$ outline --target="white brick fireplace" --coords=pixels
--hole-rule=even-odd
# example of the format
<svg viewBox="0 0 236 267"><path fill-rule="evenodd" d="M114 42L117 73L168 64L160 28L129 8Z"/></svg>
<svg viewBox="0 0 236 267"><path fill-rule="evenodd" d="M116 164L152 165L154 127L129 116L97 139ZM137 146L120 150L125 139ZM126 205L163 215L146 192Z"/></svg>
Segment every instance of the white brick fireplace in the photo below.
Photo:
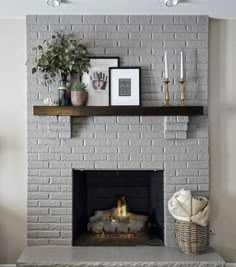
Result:
<svg viewBox="0 0 236 267"><path fill-rule="evenodd" d="M195 192L207 194L209 190L208 124L208 115L186 117L170 116L163 117L153 116L119 116L78 118L62 117L44 117L32 115L32 106L42 104L44 98L56 95L56 88L47 88L41 85L41 77L32 75L30 65L28 71L28 245L65 245L72 246L72 169L86 170L101 169L125 170L130 169L141 170L164 170L164 188L165 246L175 246L174 221L168 212L166 202L175 191L182 188L189 189ZM61 29L67 32L73 32L83 40L89 47L89 52L93 55L112 56L121 56L121 66L142 66L142 86L141 90L142 104L148 106L162 105L163 101L162 80L164 51L168 50L171 84L171 96L173 104L179 104L179 93L178 80L180 51L184 51L187 85L187 104L192 105L203 105L207 107L208 93L208 16L27 16L27 45L28 57L32 56L32 48L51 35L54 30Z"/></svg>

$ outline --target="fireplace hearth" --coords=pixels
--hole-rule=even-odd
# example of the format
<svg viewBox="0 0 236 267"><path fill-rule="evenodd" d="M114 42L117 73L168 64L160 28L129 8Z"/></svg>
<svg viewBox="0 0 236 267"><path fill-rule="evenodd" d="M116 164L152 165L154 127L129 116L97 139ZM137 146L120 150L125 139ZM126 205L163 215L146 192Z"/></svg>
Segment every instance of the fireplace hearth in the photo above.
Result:
<svg viewBox="0 0 236 267"><path fill-rule="evenodd" d="M160 246L164 245L164 221L163 190L163 171L147 171L143 170L135 171L110 171L98 170L83 171L73 170L73 246L126 246L149 245Z"/></svg>

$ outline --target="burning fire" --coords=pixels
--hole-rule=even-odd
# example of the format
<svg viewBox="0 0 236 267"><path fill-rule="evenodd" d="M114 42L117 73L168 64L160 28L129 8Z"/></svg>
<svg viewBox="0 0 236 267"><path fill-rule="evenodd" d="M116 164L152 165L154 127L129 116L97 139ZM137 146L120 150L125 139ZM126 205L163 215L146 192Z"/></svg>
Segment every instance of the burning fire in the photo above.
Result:
<svg viewBox="0 0 236 267"><path fill-rule="evenodd" d="M122 197L118 199L117 203L117 207L116 212L117 210L117 216L122 217L127 216L127 205L125 196L122 196Z"/></svg>

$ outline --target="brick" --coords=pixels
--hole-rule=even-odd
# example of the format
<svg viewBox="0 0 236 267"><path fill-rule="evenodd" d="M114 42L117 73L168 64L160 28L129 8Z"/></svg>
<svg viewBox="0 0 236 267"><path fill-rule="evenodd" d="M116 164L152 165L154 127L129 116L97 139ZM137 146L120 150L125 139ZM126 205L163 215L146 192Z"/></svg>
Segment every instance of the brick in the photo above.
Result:
<svg viewBox="0 0 236 267"><path fill-rule="evenodd" d="M72 184L72 180L71 177L54 177L50 178L50 184Z"/></svg>
<svg viewBox="0 0 236 267"><path fill-rule="evenodd" d="M130 33L135 32L139 32L140 30L140 26L138 25L119 25L118 30L120 32L126 32Z"/></svg>
<svg viewBox="0 0 236 267"><path fill-rule="evenodd" d="M54 33L55 32L61 32L59 31L70 32L74 30L72 28L71 25L62 25L54 24L50 24L49 26L49 30Z"/></svg>
<svg viewBox="0 0 236 267"><path fill-rule="evenodd" d="M38 192L39 187L37 186L39 185L28 185L28 191L31 192Z"/></svg>
<svg viewBox="0 0 236 267"><path fill-rule="evenodd" d="M184 185L177 185L176 187L176 191L178 191L182 189L189 190L193 192L198 190L197 187L197 185L191 185L188 184Z"/></svg>
<svg viewBox="0 0 236 267"><path fill-rule="evenodd" d="M208 25L201 24L199 25L187 25L187 31L190 32L208 32Z"/></svg>
<svg viewBox="0 0 236 267"><path fill-rule="evenodd" d="M141 147L141 152L144 153L149 153L147 154L152 153L163 153L163 148L161 147L156 146L158 147L156 147L152 146L150 147Z"/></svg>
<svg viewBox="0 0 236 267"><path fill-rule="evenodd" d="M108 125L112 124L116 124L117 119L116 118L115 116L96 116L98 117L94 117L94 122L97 124L110 124Z"/></svg>
<svg viewBox="0 0 236 267"><path fill-rule="evenodd" d="M209 162L207 161L193 161L186 163L188 164L188 168L191 169L205 169L209 168Z"/></svg>
<svg viewBox="0 0 236 267"><path fill-rule="evenodd" d="M45 239L41 238L36 238L38 239L31 239L27 240L27 245L30 246L47 246L49 243L48 238L43 238Z"/></svg>
<svg viewBox="0 0 236 267"><path fill-rule="evenodd" d="M61 217L59 216L55 216L49 215L51 216L39 216L39 222L42 223L59 223L61 221Z"/></svg>
<svg viewBox="0 0 236 267"><path fill-rule="evenodd" d="M28 230L48 230L49 228L49 224L45 224L35 223L31 223L33 224L28 224Z"/></svg>
<svg viewBox="0 0 236 267"><path fill-rule="evenodd" d="M121 169L140 169L140 162L131 162L127 161L125 162L118 162L118 168Z"/></svg>
<svg viewBox="0 0 236 267"><path fill-rule="evenodd" d="M47 31L48 29L48 25L46 24L39 24L41 25L37 24L28 24L26 28L27 28L27 31L37 31L35 32L43 31Z"/></svg>
<svg viewBox="0 0 236 267"><path fill-rule="evenodd" d="M107 39L109 40L95 40L95 46L98 47L106 47L104 48L111 47L118 47L118 42L115 40Z"/></svg>
<svg viewBox="0 0 236 267"><path fill-rule="evenodd" d="M196 24L197 22L197 16L174 16L174 23L177 24Z"/></svg>
<svg viewBox="0 0 236 267"><path fill-rule="evenodd" d="M66 239L62 238L64 239L49 239L49 244L55 246L67 246L71 245L71 239Z"/></svg>
<svg viewBox="0 0 236 267"><path fill-rule="evenodd" d="M171 131L187 131L188 129L188 124L183 122L173 123L175 122L168 122L170 123L166 123L164 128L166 129L164 130Z"/></svg>
<svg viewBox="0 0 236 267"><path fill-rule="evenodd" d="M118 56L123 55L128 55L128 48L122 48L119 47L115 48L106 48L106 54L109 55L120 55Z"/></svg>
<svg viewBox="0 0 236 267"><path fill-rule="evenodd" d="M59 22L59 16L42 15L38 15L37 18L37 23L40 24L58 24Z"/></svg>
<svg viewBox="0 0 236 267"><path fill-rule="evenodd" d="M117 123L120 124L139 124L139 122L140 118L137 116L138 117L134 116L130 117L122 116L118 116L117 119Z"/></svg>
<svg viewBox="0 0 236 267"><path fill-rule="evenodd" d="M115 33L111 32L108 32L107 35L107 39L120 40L124 40L129 38L129 33L125 32L127 33L121 32L113 32Z"/></svg>
<svg viewBox="0 0 236 267"><path fill-rule="evenodd" d="M40 185L39 188L40 192L57 192L61 190L61 187L56 185Z"/></svg>
<svg viewBox="0 0 236 267"><path fill-rule="evenodd" d="M165 124L166 123L173 122L177 122L177 116L165 116L164 119Z"/></svg>
<svg viewBox="0 0 236 267"><path fill-rule="evenodd" d="M106 161L96 161L95 164L95 168L98 169L117 169L117 167L118 167L116 162Z"/></svg>
<svg viewBox="0 0 236 267"><path fill-rule="evenodd" d="M187 167L187 163L184 161L173 161L175 162L168 161L170 162L165 162L165 168L170 169L186 169Z"/></svg>
<svg viewBox="0 0 236 267"><path fill-rule="evenodd" d="M49 194L47 193L40 193L32 192L28 192L28 200L38 200L49 199Z"/></svg>
<svg viewBox="0 0 236 267"><path fill-rule="evenodd" d="M190 48L207 48L208 46L208 42L206 41L187 41L187 47Z"/></svg>
<svg viewBox="0 0 236 267"><path fill-rule="evenodd" d="M162 32L162 25L142 25L141 30L144 32L148 32L149 34L149 32L153 33L158 32Z"/></svg>
<svg viewBox="0 0 236 267"><path fill-rule="evenodd" d="M177 116L177 122L184 123L188 123L189 121L189 117L187 116Z"/></svg>
<svg viewBox="0 0 236 267"><path fill-rule="evenodd" d="M106 20L107 24L128 24L129 18L129 16L121 15L110 15L106 17Z"/></svg>
<svg viewBox="0 0 236 267"><path fill-rule="evenodd" d="M207 191L208 193L209 189L209 184L199 184L198 187L198 191Z"/></svg>
<svg viewBox="0 0 236 267"><path fill-rule="evenodd" d="M155 24L173 24L174 22L174 16L164 15L159 16L159 15L157 16L153 16L153 20L152 23Z"/></svg>
<svg viewBox="0 0 236 267"><path fill-rule="evenodd" d="M198 176L198 171L195 169L179 169L176 171L176 175L179 176Z"/></svg>
<svg viewBox="0 0 236 267"><path fill-rule="evenodd" d="M105 147L98 147L96 148L95 146L95 153L100 154L110 154L114 153L114 154L118 152L118 148L116 147L109 146Z"/></svg>
<svg viewBox="0 0 236 267"><path fill-rule="evenodd" d="M184 25L164 25L164 31L167 32L174 32L172 33L181 32L186 32L187 30L186 26Z"/></svg>
<svg viewBox="0 0 236 267"><path fill-rule="evenodd" d="M187 131L177 131L176 134L176 139L187 139Z"/></svg>
<svg viewBox="0 0 236 267"><path fill-rule="evenodd" d="M123 40L119 41L119 42L118 46L124 48L140 48L141 46L141 41L133 40ZM131 60L131 58L133 57L129 57L130 62ZM142 47L144 47L143 45ZM122 60L124 60L123 58Z"/></svg>
<svg viewBox="0 0 236 267"><path fill-rule="evenodd" d="M165 153L169 153L171 154L176 153L174 154L179 153L186 153L186 147L176 146L172 147L165 147L164 149Z"/></svg>
<svg viewBox="0 0 236 267"><path fill-rule="evenodd" d="M36 207L38 208L28 208L28 215L39 215L37 216L42 215L48 215L49 213L49 209L47 208L42 208Z"/></svg>
<svg viewBox="0 0 236 267"><path fill-rule="evenodd" d="M176 139L176 132L172 131L165 131L164 134L164 138L167 139Z"/></svg>
<svg viewBox="0 0 236 267"><path fill-rule="evenodd" d="M72 31L85 32L94 32L95 30L95 25L72 25Z"/></svg>
<svg viewBox="0 0 236 267"><path fill-rule="evenodd" d="M209 17L207 16L197 16L197 23L200 24L208 24L209 22Z"/></svg>
<svg viewBox="0 0 236 267"><path fill-rule="evenodd" d="M131 15L129 20L130 24L150 24L152 21L152 16L145 16L141 15L143 16L137 15Z"/></svg>
<svg viewBox="0 0 236 267"><path fill-rule="evenodd" d="M83 160L83 155L81 154L65 154L61 156L62 161L77 161ZM65 164L65 162L64 163L58 162L58 164ZM68 167L72 166L70 164L70 162L67 163L69 164Z"/></svg>
<svg viewBox="0 0 236 267"><path fill-rule="evenodd" d="M131 41L132 39L139 40L151 39L152 35L152 33L142 32L134 32L130 33L130 37Z"/></svg>
<svg viewBox="0 0 236 267"><path fill-rule="evenodd" d="M51 208L50 211L51 215L67 215L68 213L67 214L67 209L65 208Z"/></svg>
<svg viewBox="0 0 236 267"><path fill-rule="evenodd" d="M113 161L117 162L115 161L120 161L129 160L129 156L128 155L120 154L119 155L113 154L108 154L107 156L107 160L109 161Z"/></svg>
<svg viewBox="0 0 236 267"><path fill-rule="evenodd" d="M45 177L60 176L60 170L40 170L40 176Z"/></svg>
<svg viewBox="0 0 236 267"><path fill-rule="evenodd" d="M79 162L72 162L72 168L83 169L93 169L94 167L94 163L91 161L86 161L88 162L84 161L79 161L81 162L77 161Z"/></svg>
<svg viewBox="0 0 236 267"><path fill-rule="evenodd" d="M68 198L68 194L63 192L64 193L58 192L54 193L50 193L50 198L53 200L67 200Z"/></svg>
<svg viewBox="0 0 236 267"><path fill-rule="evenodd" d="M133 161L145 161L147 162L152 160L152 155L148 154L130 154L130 160Z"/></svg>
<svg viewBox="0 0 236 267"><path fill-rule="evenodd" d="M189 177L188 179L188 183L191 184L209 184L209 177Z"/></svg>
<svg viewBox="0 0 236 267"><path fill-rule="evenodd" d="M60 201L57 201L53 200L55 201L49 200L40 200L39 205L41 207L60 207Z"/></svg>
<svg viewBox="0 0 236 267"><path fill-rule="evenodd" d="M164 168L164 166L162 162L141 162L141 168L146 169L161 170L165 169Z"/></svg>
<svg viewBox="0 0 236 267"><path fill-rule="evenodd" d="M94 26L96 27L96 32L117 32L117 26L115 25L98 25Z"/></svg>
<svg viewBox="0 0 236 267"><path fill-rule="evenodd" d="M82 22L82 16L80 15L62 15L60 18L60 23L63 24L81 24Z"/></svg>
<svg viewBox="0 0 236 267"><path fill-rule="evenodd" d="M31 184L37 184L35 185L44 184L49 184L49 178L45 178L32 176L33 177L28 176L28 183Z"/></svg>
<svg viewBox="0 0 236 267"><path fill-rule="evenodd" d="M140 119L140 123L143 124L159 124L163 123L163 119L162 117L154 116L141 116Z"/></svg>
<svg viewBox="0 0 236 267"><path fill-rule="evenodd" d="M175 156L172 154L153 154L152 156L152 160L155 161L171 161L175 160Z"/></svg>
<svg viewBox="0 0 236 267"><path fill-rule="evenodd" d="M86 24L104 24L105 22L105 16L101 15L87 15L83 17L83 23Z"/></svg>
<svg viewBox="0 0 236 267"><path fill-rule="evenodd" d="M97 160L99 161L106 160L106 158L107 158L105 154L88 154L84 156L84 159L87 161L97 161Z"/></svg>
<svg viewBox="0 0 236 267"><path fill-rule="evenodd" d="M119 125L111 124L107 124L106 127L106 131L109 132L128 132L129 130L129 129L128 125Z"/></svg>
<svg viewBox="0 0 236 267"><path fill-rule="evenodd" d="M140 152L141 149L139 147L133 146L125 147L126 146L122 147L119 147L118 149L118 153L121 154L137 153L141 153Z"/></svg>
<svg viewBox="0 0 236 267"><path fill-rule="evenodd" d="M171 184L169 185L174 184L186 184L187 182L187 178L183 177L166 177L165 181L166 183L167 184Z"/></svg>

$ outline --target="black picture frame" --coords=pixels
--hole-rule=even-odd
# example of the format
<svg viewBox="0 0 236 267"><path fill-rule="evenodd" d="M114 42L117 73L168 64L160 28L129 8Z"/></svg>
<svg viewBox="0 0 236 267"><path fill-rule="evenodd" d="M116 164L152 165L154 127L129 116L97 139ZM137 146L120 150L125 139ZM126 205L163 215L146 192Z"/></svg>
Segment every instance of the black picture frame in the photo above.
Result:
<svg viewBox="0 0 236 267"><path fill-rule="evenodd" d="M133 67L129 66L131 67L110 67L109 70L109 106L141 106L141 67ZM124 104L114 105L112 102L112 71L114 70L138 70L138 99L138 103L134 105L135 104ZM123 97L122 95L121 97ZM132 91L132 88L131 89Z"/></svg>
<svg viewBox="0 0 236 267"><path fill-rule="evenodd" d="M90 60L91 66L89 69L89 73L84 73L82 79L82 80L87 86L87 90L89 95L88 97L88 101L87 106L109 106L110 96L110 85L109 87L110 77L109 66L114 66L119 67L120 65L120 57L116 56L92 56L88 57ZM93 90L94 89L95 78L93 82L92 83L91 81L94 74L96 73L99 78L100 73L102 77L101 81L105 80L107 77L108 85L106 85L106 89L99 87L97 89L99 90ZM103 69L103 71L101 72L97 72L96 65L96 60L98 60L99 64L98 64L101 69ZM105 62L106 60L113 61L115 62L111 65ZM101 66L103 59L104 60L104 68L107 70L104 70ZM91 69L91 74L90 72Z"/></svg>

